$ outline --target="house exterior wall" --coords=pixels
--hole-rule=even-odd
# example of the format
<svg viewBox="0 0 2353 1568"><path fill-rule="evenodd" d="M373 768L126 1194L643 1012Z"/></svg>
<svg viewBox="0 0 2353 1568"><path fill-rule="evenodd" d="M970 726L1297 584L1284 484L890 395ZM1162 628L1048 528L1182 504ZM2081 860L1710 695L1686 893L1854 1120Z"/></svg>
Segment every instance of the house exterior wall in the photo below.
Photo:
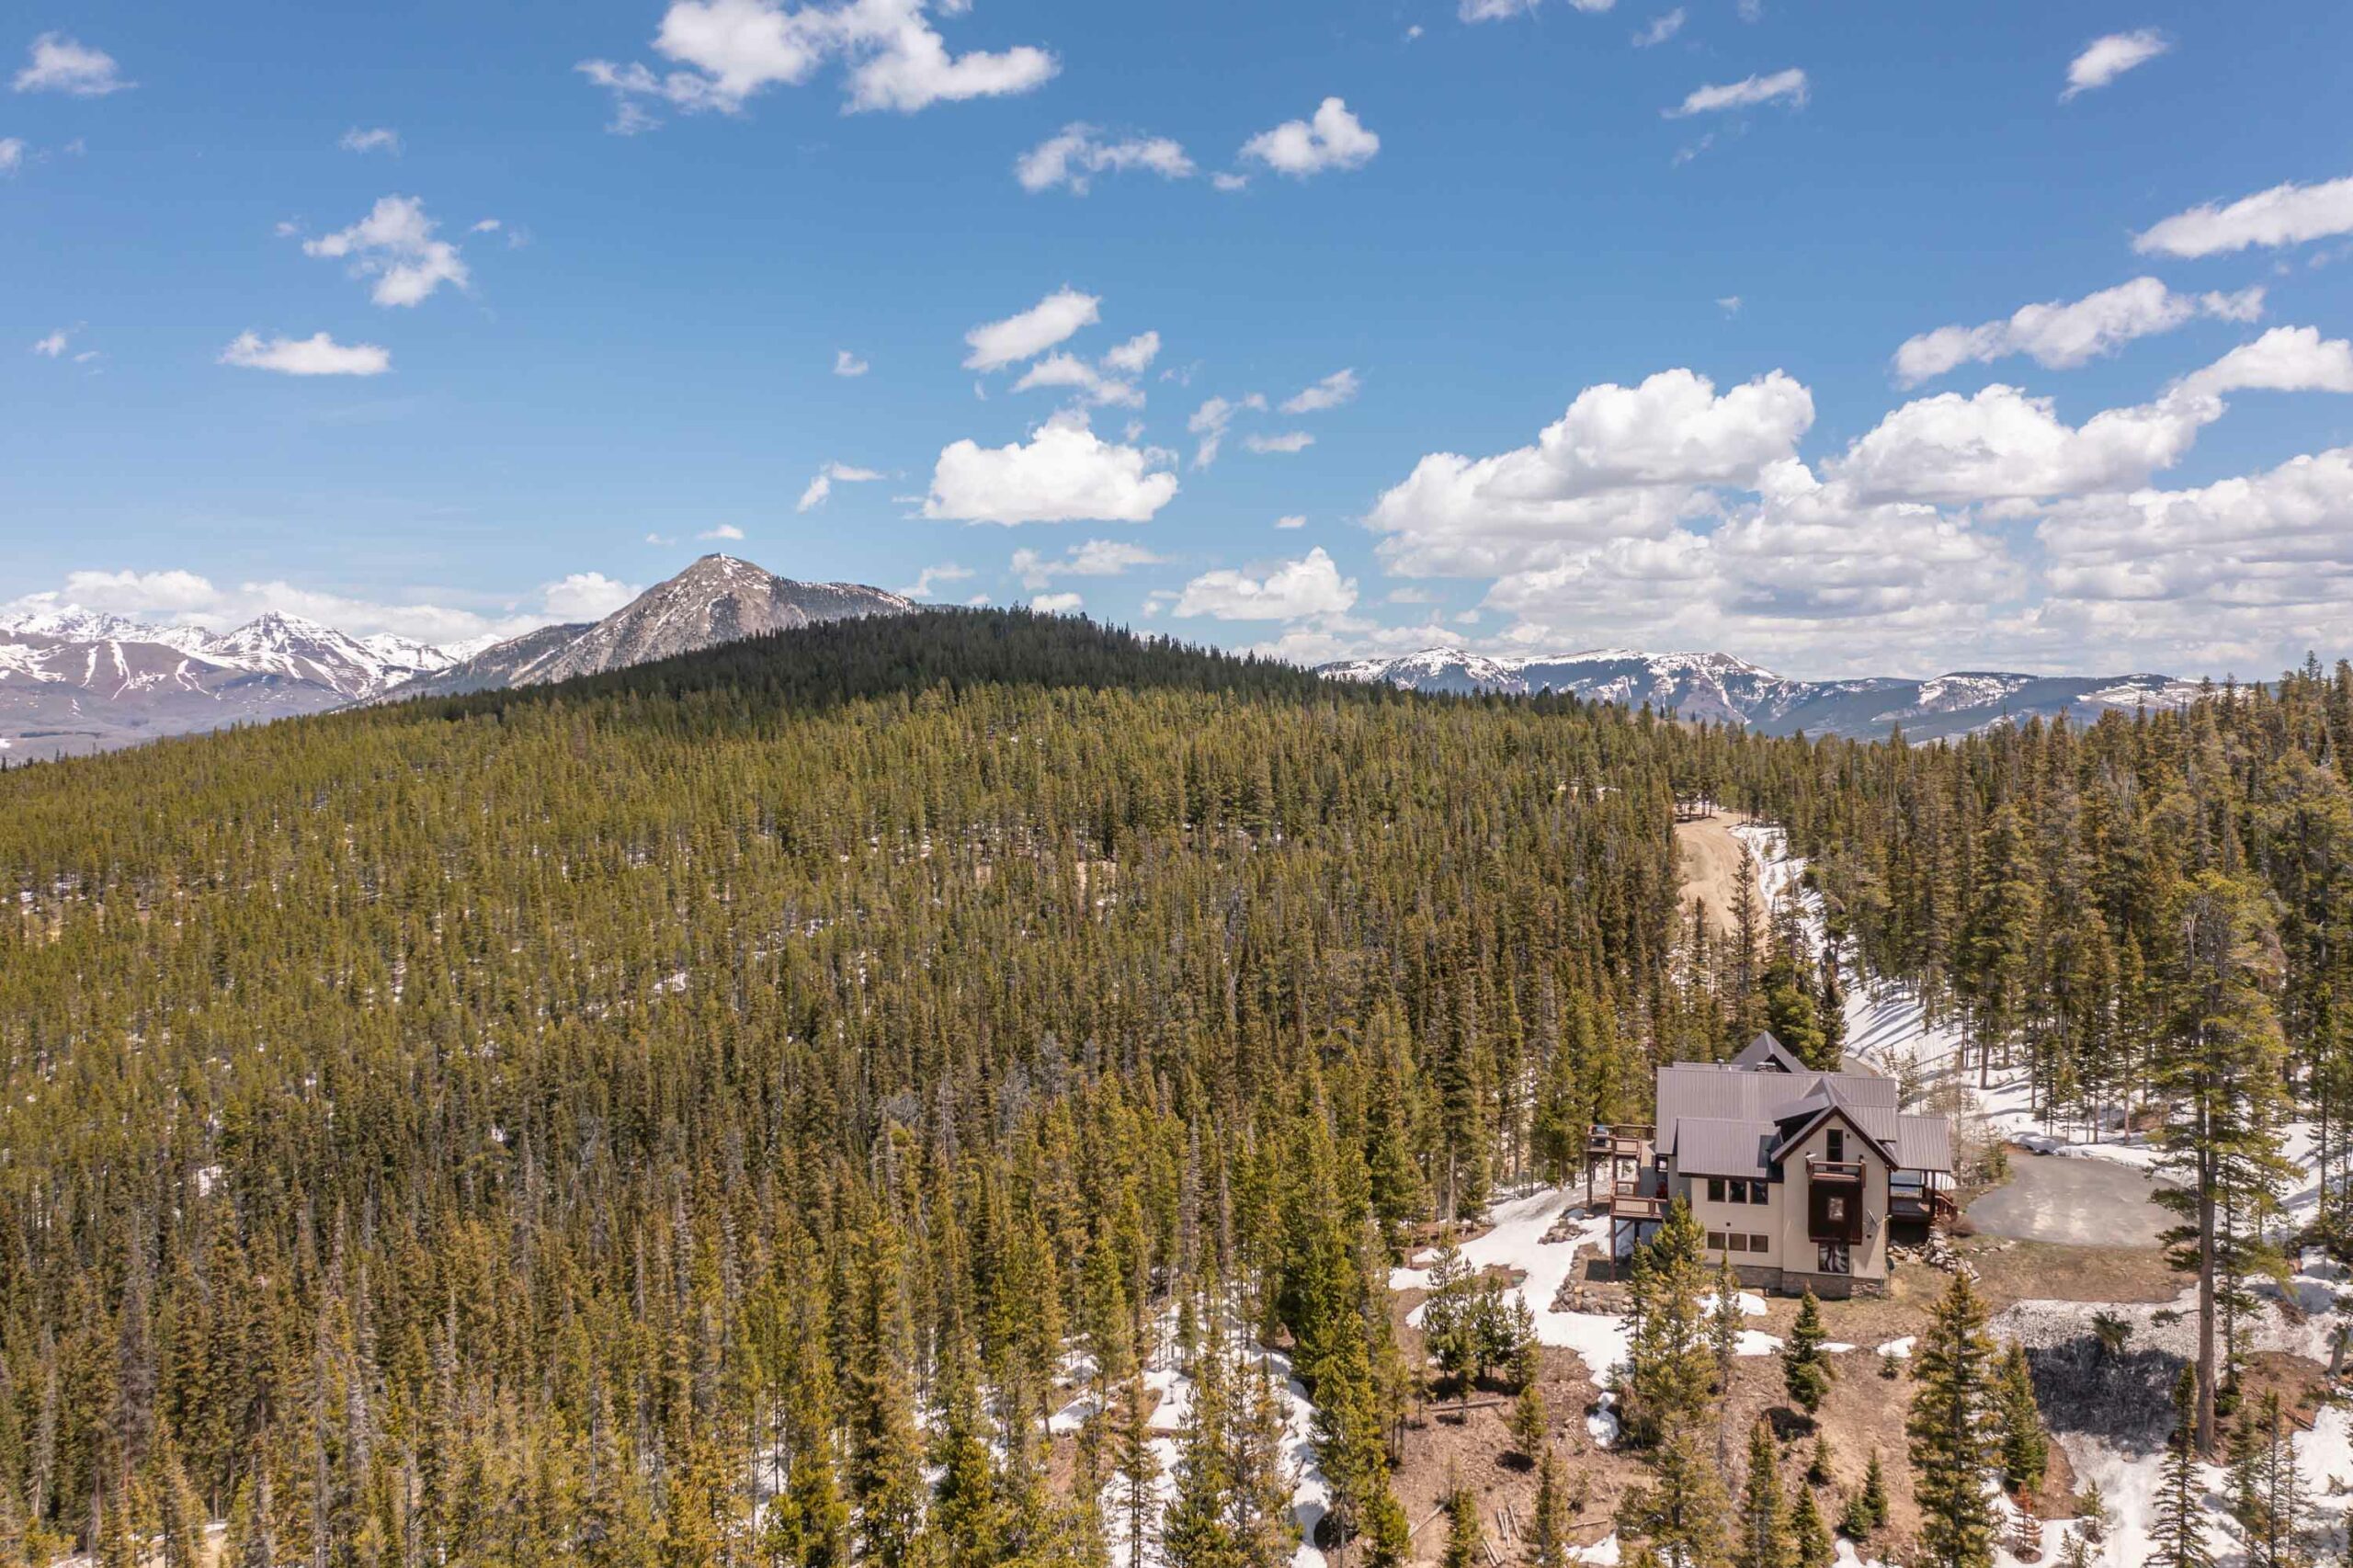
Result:
<svg viewBox="0 0 2353 1568"><path fill-rule="evenodd" d="M1834 1278L1820 1276L1817 1248L1810 1235L1810 1160L1828 1160L1828 1132L1843 1124L1834 1118L1785 1156L1783 1186L1790 1189L1793 1199L1784 1205L1780 1256L1788 1290L1798 1290L1811 1284L1818 1295L1847 1294ZM1854 1129L1844 1128L1847 1158L1862 1162L1862 1236L1850 1247L1850 1281L1852 1290L1884 1289L1888 1272L1890 1167L1870 1151Z"/></svg>
<svg viewBox="0 0 2353 1568"><path fill-rule="evenodd" d="M1750 1186L1762 1186L1768 1200L1764 1204L1738 1203L1709 1199L1709 1177L1697 1172L1674 1188L1685 1199L1700 1228L1711 1238L1738 1234L1765 1240L1765 1248L1722 1249L1709 1245L1711 1261L1727 1252L1735 1266L1780 1267L1785 1233L1784 1217L1790 1200L1782 1184L1746 1177Z"/></svg>
<svg viewBox="0 0 2353 1568"><path fill-rule="evenodd" d="M1767 1203L1734 1203L1710 1199L1705 1173L1682 1173L1670 1164L1668 1191L1685 1200L1710 1244L1709 1259L1728 1258L1744 1285L1794 1293L1809 1288L1824 1298L1884 1293L1888 1274L1890 1166L1871 1153L1859 1132L1834 1118L1785 1155L1780 1182L1764 1182ZM1827 1161L1829 1131L1842 1128L1847 1158L1863 1163L1861 1238L1849 1247L1849 1271L1845 1277L1822 1274L1817 1244L1811 1236L1811 1159ZM1766 1238L1766 1247L1737 1250L1712 1245L1713 1238L1736 1234Z"/></svg>

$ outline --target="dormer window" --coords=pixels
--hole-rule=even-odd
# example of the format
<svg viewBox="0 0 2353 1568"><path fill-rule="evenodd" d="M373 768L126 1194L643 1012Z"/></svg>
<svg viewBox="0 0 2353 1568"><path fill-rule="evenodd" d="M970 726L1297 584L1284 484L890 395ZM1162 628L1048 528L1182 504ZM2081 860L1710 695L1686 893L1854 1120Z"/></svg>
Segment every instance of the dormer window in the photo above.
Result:
<svg viewBox="0 0 2353 1568"><path fill-rule="evenodd" d="M1835 1164L1845 1162L1845 1148L1844 1132L1842 1129L1831 1128L1826 1134L1826 1146L1827 1161Z"/></svg>

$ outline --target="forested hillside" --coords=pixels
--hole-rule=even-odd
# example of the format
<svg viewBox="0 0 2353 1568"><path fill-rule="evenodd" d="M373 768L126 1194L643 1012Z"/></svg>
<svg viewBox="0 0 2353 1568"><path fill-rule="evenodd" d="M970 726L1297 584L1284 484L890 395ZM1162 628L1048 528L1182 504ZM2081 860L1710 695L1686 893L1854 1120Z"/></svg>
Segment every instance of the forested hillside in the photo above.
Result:
<svg viewBox="0 0 2353 1568"><path fill-rule="evenodd" d="M910 1560L920 1483L915 1399L984 1398L953 1419L1001 1438L988 1558L1081 1553L1040 1454L1047 1381L1074 1335L1108 1384L1126 1375L1138 1327L1177 1293L1244 1284L1254 1312L1358 1369L1393 1365L1371 1283L1388 1264L1379 1224L1480 1205L1493 1183L1540 1158L1530 1101L1539 1062L1561 1114L1640 1107L1654 1040L1708 1028L1666 982L1676 887L1668 827L1676 772L1722 741L1615 711L1443 705L1321 687L1295 672L1144 647L1071 624L978 615L819 630L549 693L414 705L22 770L0 778L0 873L18 907L0 947L0 1035L7 1049L0 1471L12 1511L62 1540L120 1517L216 1507L290 1558L330 1538L338 1561L642 1561L695 1562L749 1519L757 1451L789 1467L798 1502L764 1518L823 1562L847 1508L872 1561ZM982 683L949 689L944 654Z"/></svg>
<svg viewBox="0 0 2353 1568"><path fill-rule="evenodd" d="M1997 1052L2031 1051L2057 1104L2240 1096L2225 1186L2253 1205L2262 1166L2247 1153L2296 1095L2341 1123L2347 1074L2348 675L2213 696L2187 716L2000 733L1947 749L1758 739L1574 701L1417 699L1015 614L943 614L813 629L567 686L349 713L0 774L0 1561L85 1543L129 1563L131 1534L160 1531L177 1562L201 1517L226 1515L232 1562L1097 1564L1121 1537L1098 1499L1145 1462L1140 1354L1174 1336L1202 1367L1161 1551L1173 1568L1241 1568L1289 1559L1265 1389L1219 1348L1236 1334L1287 1346L1317 1403L1322 1468L1375 1562L1403 1551L1390 1478L1399 1416L1419 1390L1382 1285L1412 1225L1478 1213L1500 1187L1570 1174L1589 1121L1646 1118L1654 1061L1715 1055L1763 1023L1834 1050L1840 974L1759 923L1727 942L1678 915L1675 805L1711 795L1786 819L1864 955L1970 1015ZM1052 1422L1058 1377L1091 1392L1098 1419Z"/></svg>

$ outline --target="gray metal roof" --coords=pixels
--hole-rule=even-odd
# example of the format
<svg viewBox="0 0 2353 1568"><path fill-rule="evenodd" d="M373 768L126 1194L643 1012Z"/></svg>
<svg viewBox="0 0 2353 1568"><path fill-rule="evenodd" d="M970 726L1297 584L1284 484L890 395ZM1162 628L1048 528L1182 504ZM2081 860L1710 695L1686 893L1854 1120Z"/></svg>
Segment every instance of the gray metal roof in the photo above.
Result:
<svg viewBox="0 0 2353 1568"><path fill-rule="evenodd" d="M1950 1174L1954 1170L1951 1123L1946 1117L1906 1115L1900 1116L1902 1158L1904 1168Z"/></svg>
<svg viewBox="0 0 2353 1568"><path fill-rule="evenodd" d="M1684 1118L1674 1124L1672 1150L1677 1171L1688 1175L1762 1177L1769 1174L1764 1153L1771 1136L1753 1123L1742 1120L1704 1118Z"/></svg>
<svg viewBox="0 0 2353 1568"><path fill-rule="evenodd" d="M1768 1153L1802 1135L1836 1108L1867 1137L1891 1153L1899 1168L1948 1171L1951 1168L1950 1131L1946 1119L1900 1115L1895 1081L1876 1075L1817 1073L1736 1063L1715 1064L1675 1063L1658 1068L1656 1116L1661 1144L1675 1152L1679 1168L1700 1175L1759 1175Z"/></svg>
<svg viewBox="0 0 2353 1568"><path fill-rule="evenodd" d="M1791 1052L1768 1031L1760 1031L1733 1059L1733 1064L1745 1068L1802 1074L1809 1071L1804 1062Z"/></svg>

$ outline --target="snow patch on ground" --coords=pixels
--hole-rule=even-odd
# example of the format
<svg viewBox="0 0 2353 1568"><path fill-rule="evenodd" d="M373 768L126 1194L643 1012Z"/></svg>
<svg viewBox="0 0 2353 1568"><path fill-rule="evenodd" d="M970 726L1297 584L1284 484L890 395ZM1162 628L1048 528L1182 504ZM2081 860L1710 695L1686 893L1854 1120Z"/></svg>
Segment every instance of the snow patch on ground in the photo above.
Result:
<svg viewBox="0 0 2353 1568"><path fill-rule="evenodd" d="M1578 1192L1568 1187L1545 1187L1495 1205L1491 1213L1492 1230L1461 1245L1461 1256L1475 1270L1497 1267L1522 1278L1506 1292L1525 1303L1533 1316L1540 1344L1574 1350L1597 1382L1628 1358L1627 1335L1622 1319L1615 1314L1553 1311L1552 1303L1586 1253L1608 1256L1610 1226L1607 1210L1574 1221L1571 1239L1554 1243L1543 1240L1558 1221L1577 1206ZM1743 1330L1736 1350L1742 1356L1760 1356L1778 1352L1782 1342L1757 1330ZM1392 1268L1389 1282L1392 1290L1427 1289L1431 1280L1427 1268ZM1766 1311L1762 1298L1744 1290L1738 1297L1743 1312L1754 1316ZM1407 1320L1418 1327L1423 1309L1417 1304Z"/></svg>
<svg viewBox="0 0 2353 1568"><path fill-rule="evenodd" d="M1173 1345L1176 1324L1172 1315L1157 1325L1162 1348L1146 1367L1142 1381L1158 1399L1146 1424L1153 1436L1149 1444L1157 1466L1140 1564L1129 1533L1122 1481L1115 1475L1106 1483L1100 1501L1112 1568L1142 1568L1157 1560L1161 1520L1176 1495L1181 1437L1194 1416L1195 1381L1177 1365ZM1292 1511L1302 1537L1291 1561L1294 1568L1324 1568L1325 1555L1313 1544L1316 1528L1331 1506L1331 1492L1313 1443L1315 1410L1288 1356L1241 1337L1239 1324L1229 1327L1240 1346L1235 1366L1255 1375L1262 1367L1274 1381L1284 1421L1283 1463L1293 1479ZM1099 1407L1088 1393L1072 1401L1051 1417L1056 1433L1075 1432Z"/></svg>

